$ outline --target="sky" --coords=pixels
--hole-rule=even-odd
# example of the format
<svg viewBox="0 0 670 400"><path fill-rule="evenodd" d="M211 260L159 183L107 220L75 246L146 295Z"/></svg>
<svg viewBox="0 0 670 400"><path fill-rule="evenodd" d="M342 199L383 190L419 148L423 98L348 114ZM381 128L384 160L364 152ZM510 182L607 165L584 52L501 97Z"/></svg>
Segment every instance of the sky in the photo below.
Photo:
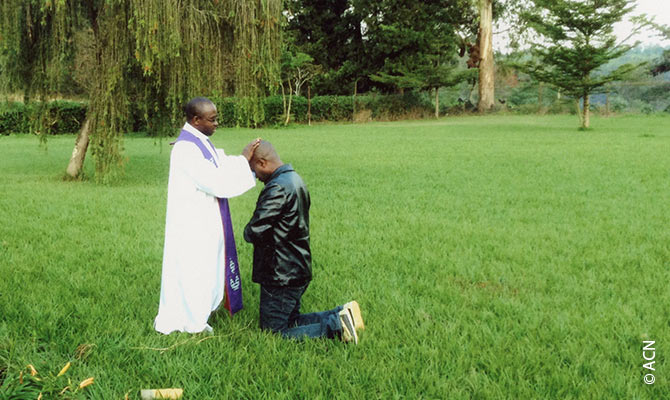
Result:
<svg viewBox="0 0 670 400"><path fill-rule="evenodd" d="M670 25L670 2L666 0L636 0L637 6L629 15L630 16L642 14L646 14L651 17L653 16L656 22L665 25ZM642 45L651 45L658 44L665 47L670 46L670 41L656 36L653 32L645 31L630 39L640 41ZM615 26L615 32L620 39L625 39L632 28L631 24L627 22L622 22Z"/></svg>
<svg viewBox="0 0 670 400"><path fill-rule="evenodd" d="M631 13L624 17L625 20L615 25L614 29L617 36L620 40L624 40L629 35L633 25L627 21L629 17L647 13L649 17L653 16L655 21L663 25L670 25L670 0L635 0L636 6ZM670 40L664 39L658 36L653 32L649 30L645 30L634 36L629 39L627 43L631 44L638 40L642 46L648 46L659 45L665 47L670 47ZM496 35L494 29L493 46L495 50L506 52L507 46L506 47L507 40L504 34Z"/></svg>

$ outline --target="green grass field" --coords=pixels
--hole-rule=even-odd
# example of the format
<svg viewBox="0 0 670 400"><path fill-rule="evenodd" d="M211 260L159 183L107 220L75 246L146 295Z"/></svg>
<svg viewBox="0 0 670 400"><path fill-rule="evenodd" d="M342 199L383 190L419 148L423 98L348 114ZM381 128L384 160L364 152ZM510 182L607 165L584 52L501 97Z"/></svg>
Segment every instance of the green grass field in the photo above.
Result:
<svg viewBox="0 0 670 400"><path fill-rule="evenodd" d="M261 186L230 202L243 278L245 309L231 319L223 314L214 319L214 336L178 334L163 337L152 329L159 296L169 154L168 143L142 138L125 138L127 161L124 181L111 186L61 180L74 143L74 136L49 138L47 151L31 136L0 137L0 381L15 382L30 363L55 391L93 376L95 383L73 395L87 399L137 399L141 388L183 387L185 399L333 399L495 399L568 398L659 399L670 395L670 116L628 116L594 119L592 131L578 132L576 116L452 117L436 121L304 126L273 130L219 129L212 141L235 155L256 135L274 142L284 162L292 163L310 188L314 280L303 298L303 312L319 311L357 298L367 326L357 347L326 339L295 343L258 330L258 286L251 282L251 246L242 240L242 230L251 215ZM654 371L643 368L644 340L655 341ZM73 365L64 376L54 377L69 360ZM650 372L657 380L650 386L642 379ZM85 170L93 170L90 158Z"/></svg>

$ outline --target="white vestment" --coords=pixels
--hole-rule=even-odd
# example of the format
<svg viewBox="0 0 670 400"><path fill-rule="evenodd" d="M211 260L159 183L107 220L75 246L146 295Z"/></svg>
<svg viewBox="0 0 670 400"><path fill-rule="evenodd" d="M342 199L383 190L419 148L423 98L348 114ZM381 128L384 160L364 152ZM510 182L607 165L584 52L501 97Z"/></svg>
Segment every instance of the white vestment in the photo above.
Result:
<svg viewBox="0 0 670 400"><path fill-rule="evenodd" d="M255 186L255 180L245 156L226 156L222 149L213 149L206 136L187 123L183 128L201 140L216 160L218 167L212 162L204 158L203 153L195 144L187 141L178 141L171 152L168 188L165 236L159 309L154 326L157 331L166 334L177 331L194 333L213 329L206 323L210 315L224 299L225 281L224 235L217 197L228 198L240 195Z"/></svg>

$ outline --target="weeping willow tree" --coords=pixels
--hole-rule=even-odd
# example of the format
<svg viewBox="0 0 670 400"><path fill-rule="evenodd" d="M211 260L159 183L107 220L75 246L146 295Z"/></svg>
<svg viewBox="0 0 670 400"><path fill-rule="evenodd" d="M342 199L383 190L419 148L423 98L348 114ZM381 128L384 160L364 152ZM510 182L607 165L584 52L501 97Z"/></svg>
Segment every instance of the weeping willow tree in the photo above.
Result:
<svg viewBox="0 0 670 400"><path fill-rule="evenodd" d="M89 77L86 89L89 99L87 119L78 137L67 173L74 177L79 176L88 146L94 158L96 179L105 183L122 173L123 155L123 132L129 128L131 104L138 104L153 135L168 135L181 120L181 106L188 98L198 95L235 95L239 101L243 124L252 126L263 119L262 98L277 87L279 79L280 23L282 7L281 0L35 0L0 0L0 80L5 91L23 91L25 101L30 101L36 96L44 103L49 94L57 91L62 71L72 67L75 56L83 45L77 38L89 36L91 54L88 64L80 66ZM35 123L35 133L47 132Z"/></svg>

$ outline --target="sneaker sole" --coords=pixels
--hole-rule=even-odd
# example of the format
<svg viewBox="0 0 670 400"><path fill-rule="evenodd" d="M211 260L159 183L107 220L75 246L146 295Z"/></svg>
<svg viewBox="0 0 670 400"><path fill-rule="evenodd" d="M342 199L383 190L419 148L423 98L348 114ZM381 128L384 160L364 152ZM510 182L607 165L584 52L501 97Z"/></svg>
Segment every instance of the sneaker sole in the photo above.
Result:
<svg viewBox="0 0 670 400"><path fill-rule="evenodd" d="M350 314L353 318L353 322L356 330L364 330L365 327L360 310L359 304L355 301L350 302L345 304L342 308L349 310Z"/></svg>
<svg viewBox="0 0 670 400"><path fill-rule="evenodd" d="M340 315L340 319L342 326L342 337L343 341L348 342L352 341L356 344L358 344L358 338L351 313L349 310L343 310Z"/></svg>

